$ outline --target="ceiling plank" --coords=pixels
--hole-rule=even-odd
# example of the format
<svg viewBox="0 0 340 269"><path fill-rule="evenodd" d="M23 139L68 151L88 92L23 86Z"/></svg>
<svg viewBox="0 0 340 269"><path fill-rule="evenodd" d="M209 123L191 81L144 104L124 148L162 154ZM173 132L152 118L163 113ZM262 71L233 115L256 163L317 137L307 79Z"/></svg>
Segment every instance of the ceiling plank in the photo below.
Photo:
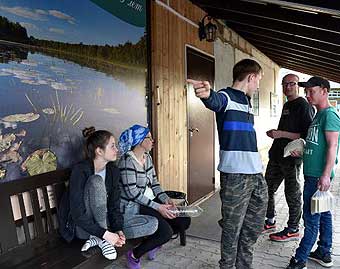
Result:
<svg viewBox="0 0 340 269"><path fill-rule="evenodd" d="M244 15L229 13L231 14L227 14L219 16L226 21L227 25L232 23L235 31L237 31L238 25L245 26L251 26L257 29L257 31L268 30L279 33L284 34L288 36L288 38L298 37L302 39L305 39L310 42L317 42L324 46L325 45L337 46L340 52L340 34L336 33L323 31L302 26L298 26L294 25L261 18L250 17Z"/></svg>
<svg viewBox="0 0 340 269"><path fill-rule="evenodd" d="M333 71L339 72L340 70L340 65L328 62L325 62L323 58L323 60L321 60L316 57L311 57L303 55L303 53L301 52L297 53L293 52L289 52L287 49L284 51L281 50L276 48L263 45L257 44L256 48L260 48L260 49L265 55L266 53L267 52L271 52L276 53L279 55L289 56L293 58L292 59L296 58L297 59L302 59L312 62L310 63L320 64L324 66L326 68L330 68L335 70Z"/></svg>
<svg viewBox="0 0 340 269"><path fill-rule="evenodd" d="M328 61L340 64L340 55L329 54L326 52L318 50L316 50L312 48L304 47L302 48L301 46L290 43L285 42L285 40L275 40L263 36L259 36L255 34L247 32L244 36L247 36L247 40L254 45L258 46L258 44L266 45L280 49L283 51L286 50L294 52L298 52L311 57L316 58L323 59L324 61Z"/></svg>
<svg viewBox="0 0 340 269"><path fill-rule="evenodd" d="M330 54L336 55L340 55L340 47L335 46L331 45L323 44L309 40L296 36L294 36L277 31L273 31L270 29L263 29L259 30L259 28L251 25L236 24L229 22L228 24L230 28L237 32L242 32L244 33L249 32L257 35L262 36L268 37L274 40L283 40L289 44L294 44L303 47L312 48L318 50L324 51ZM246 39L246 35L242 34L240 35Z"/></svg>
<svg viewBox="0 0 340 269"><path fill-rule="evenodd" d="M271 52L266 52L266 55L270 58L275 62L279 64L279 65L283 65L285 62L290 63L298 63L298 64L303 66L308 67L317 71L318 72L320 72L328 74L337 74L337 71L333 70L323 66L313 63L312 62L299 59L293 59L289 57L284 57L281 55L276 54Z"/></svg>
<svg viewBox="0 0 340 269"><path fill-rule="evenodd" d="M315 70L314 69L310 69L300 65L296 64L294 64L286 63L286 64L281 66L281 67L307 74L313 76L317 75L320 76L321 76L331 81L335 82L340 83L340 80L338 76L336 76L324 73L319 72L315 72Z"/></svg>
<svg viewBox="0 0 340 269"><path fill-rule="evenodd" d="M339 2L338 1L330 0L307 0L309 1L301 0L286 0L284 1L296 4L297 3L301 5L311 6L324 8L325 9L330 9L338 11L340 8Z"/></svg>
<svg viewBox="0 0 340 269"><path fill-rule="evenodd" d="M292 59L291 57L283 55L281 55L277 53L269 52L270 51L266 52L266 55L274 61L281 64L286 62L291 63L298 63L304 66L306 66L312 68L316 70L322 71L323 70L327 72L328 73L338 74L338 72L336 70L330 69L326 67L326 68L321 65L314 63L310 62L309 60L297 59Z"/></svg>
<svg viewBox="0 0 340 269"><path fill-rule="evenodd" d="M330 79L330 78L335 79L335 77L337 81L340 81L339 77L337 72L331 71L326 68L312 64L299 60L295 60L290 58L286 58L281 56L279 57L276 55L269 53L266 55L269 57L278 64L282 67L293 66L291 65L303 67L305 70L309 70L309 74L323 76Z"/></svg>
<svg viewBox="0 0 340 269"><path fill-rule="evenodd" d="M214 17L222 18L223 15L224 19L229 14L242 15L260 18L298 26L304 26L313 29L317 29L329 32L340 33L340 27L339 29L340 19L326 14L314 14L302 12L301 11L283 8L277 5L269 4L265 5L261 5L254 3L239 1L225 1L217 6L213 1L205 2L207 1L197 1L204 2L199 5L205 9L210 11L209 13L214 15ZM248 21L252 21L250 17Z"/></svg>

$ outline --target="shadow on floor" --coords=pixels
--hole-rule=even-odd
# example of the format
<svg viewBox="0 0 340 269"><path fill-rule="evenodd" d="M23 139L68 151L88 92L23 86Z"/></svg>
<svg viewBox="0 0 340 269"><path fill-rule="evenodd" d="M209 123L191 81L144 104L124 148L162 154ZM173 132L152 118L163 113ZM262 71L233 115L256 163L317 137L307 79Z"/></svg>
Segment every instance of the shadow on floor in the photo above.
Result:
<svg viewBox="0 0 340 269"><path fill-rule="evenodd" d="M204 211L200 216L196 218L192 218L192 222L190 227L187 233L188 235L209 240L212 240L220 242L221 234L221 229L217 222L221 219L221 212L220 214L221 203L218 191L211 197L199 205Z"/></svg>

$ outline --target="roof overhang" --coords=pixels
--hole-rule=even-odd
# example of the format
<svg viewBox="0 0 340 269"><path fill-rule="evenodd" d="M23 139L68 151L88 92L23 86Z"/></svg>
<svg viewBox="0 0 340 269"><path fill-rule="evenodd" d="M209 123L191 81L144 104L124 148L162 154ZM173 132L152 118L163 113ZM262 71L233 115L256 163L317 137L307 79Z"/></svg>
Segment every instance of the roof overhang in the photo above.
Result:
<svg viewBox="0 0 340 269"><path fill-rule="evenodd" d="M205 10L208 14L216 19L220 19L224 20L226 25L243 37L275 62L282 67L309 74L322 76L332 81L340 83L340 1L328 0L312 0L308 1L298 0L288 0L284 1L276 0L190 0L196 5Z"/></svg>

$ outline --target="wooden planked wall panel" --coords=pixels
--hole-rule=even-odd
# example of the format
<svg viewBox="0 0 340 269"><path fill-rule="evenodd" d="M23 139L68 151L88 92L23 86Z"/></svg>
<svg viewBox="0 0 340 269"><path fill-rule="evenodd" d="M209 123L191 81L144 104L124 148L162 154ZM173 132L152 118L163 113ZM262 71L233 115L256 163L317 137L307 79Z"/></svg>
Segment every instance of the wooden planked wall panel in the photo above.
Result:
<svg viewBox="0 0 340 269"><path fill-rule="evenodd" d="M205 15L203 11L187 0L172 0L168 1L151 1L151 48L152 96L153 100L152 113L153 134L155 138L154 159L159 179L164 189L169 189L187 192L187 149L188 145L186 92L184 87L185 83L185 75L186 65L185 54L185 45L187 44L213 55L213 44L198 39L198 28L177 16L173 10L197 24L200 19ZM160 4L160 2L165 4L169 3L170 10ZM157 101L161 102L157 106Z"/></svg>

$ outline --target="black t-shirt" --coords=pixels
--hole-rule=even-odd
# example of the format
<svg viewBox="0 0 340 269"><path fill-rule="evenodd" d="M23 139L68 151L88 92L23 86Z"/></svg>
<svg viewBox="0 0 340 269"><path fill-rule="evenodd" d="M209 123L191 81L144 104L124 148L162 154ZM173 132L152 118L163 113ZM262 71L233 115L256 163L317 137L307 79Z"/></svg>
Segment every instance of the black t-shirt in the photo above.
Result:
<svg viewBox="0 0 340 269"><path fill-rule="evenodd" d="M314 110L303 97L299 97L291 101L287 101L284 105L282 111L281 117L279 123L278 130L286 131L294 133L300 133L301 138L305 139L307 134L308 128L312 121L314 114ZM269 152L269 158L276 161L295 161L297 158L289 157L283 158L283 151L285 146L293 140L286 138L279 138L275 139Z"/></svg>

